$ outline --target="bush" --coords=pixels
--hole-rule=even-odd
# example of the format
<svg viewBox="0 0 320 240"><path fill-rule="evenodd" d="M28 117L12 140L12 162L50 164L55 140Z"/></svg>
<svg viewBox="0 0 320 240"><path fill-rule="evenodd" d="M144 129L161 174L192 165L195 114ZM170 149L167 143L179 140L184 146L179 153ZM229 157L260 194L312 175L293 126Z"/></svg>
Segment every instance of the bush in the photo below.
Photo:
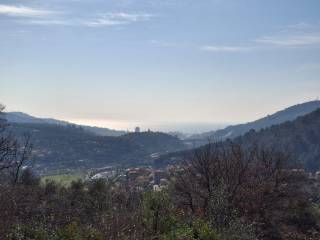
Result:
<svg viewBox="0 0 320 240"><path fill-rule="evenodd" d="M44 228L40 227L33 227L29 225L15 225L11 230L7 237L8 240L48 240L55 239L50 236L49 235Z"/></svg>
<svg viewBox="0 0 320 240"><path fill-rule="evenodd" d="M62 228L58 230L58 239L61 240L102 240L102 236L94 229L85 227L84 226L80 226L75 222L73 222Z"/></svg>
<svg viewBox="0 0 320 240"><path fill-rule="evenodd" d="M197 239L204 240L218 240L220 239L219 235L215 229L210 227L210 225L206 222L203 220L198 219L193 222L193 226L195 234L197 237Z"/></svg>
<svg viewBox="0 0 320 240"><path fill-rule="evenodd" d="M142 203L142 207L143 223L149 233L156 235L169 233L175 225L174 208L168 193L160 191L161 192L150 192L145 193L143 197Z"/></svg>
<svg viewBox="0 0 320 240"><path fill-rule="evenodd" d="M176 227L169 233L164 236L164 240L195 240L194 235L194 233L193 228L189 227L185 225L181 225Z"/></svg>
<svg viewBox="0 0 320 240"><path fill-rule="evenodd" d="M8 240L102 240L101 235L94 229L82 226L79 226L77 223L73 222L63 227L62 227L56 231L50 231L43 227L28 225L15 225L10 232L7 237Z"/></svg>

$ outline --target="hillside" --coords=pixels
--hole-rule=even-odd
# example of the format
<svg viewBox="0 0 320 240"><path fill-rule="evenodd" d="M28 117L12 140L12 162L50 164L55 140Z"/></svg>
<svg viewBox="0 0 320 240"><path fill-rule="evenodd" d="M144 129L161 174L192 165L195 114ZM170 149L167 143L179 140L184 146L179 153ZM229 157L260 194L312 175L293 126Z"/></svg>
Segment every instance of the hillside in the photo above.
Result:
<svg viewBox="0 0 320 240"><path fill-rule="evenodd" d="M283 123L274 125L270 127L262 129L258 131L252 130L242 136L233 139L233 142L247 146L255 144L281 151L289 154L291 161L297 165L297 167L302 167L308 170L315 171L320 170L320 109L298 118L292 121L287 121ZM189 150L180 152L168 154L160 157L157 161L157 165L160 166L173 163L180 161L184 158L192 157L194 150ZM201 149L201 147L196 149L197 150Z"/></svg>
<svg viewBox="0 0 320 240"><path fill-rule="evenodd" d="M85 130L92 134L94 134L100 136L120 136L125 134L126 132L125 131L115 130L107 128L105 128L90 126L74 124L69 122L50 118L38 118L22 112L6 112L5 115L6 120L11 123L20 123L41 124L51 124L63 126L72 125L74 125L78 127L82 127Z"/></svg>
<svg viewBox="0 0 320 240"><path fill-rule="evenodd" d="M297 164L309 170L315 171L320 170L320 109L315 111L304 116L300 117L293 121L288 121L284 123L276 125L257 131L252 130L244 135L233 140L237 143L245 145L257 144L285 152L290 156L292 161L296 161Z"/></svg>
<svg viewBox="0 0 320 240"><path fill-rule="evenodd" d="M229 126L223 129L211 132L204 133L200 135L196 135L190 138L205 139L218 140L233 139L246 133L252 129L256 130L256 131L273 125L283 123L283 122L295 120L297 117L305 115L314 111L320 107L320 100L312 101L292 106L265 117L252 122L237 125Z"/></svg>
<svg viewBox="0 0 320 240"><path fill-rule="evenodd" d="M108 165L114 165L118 166L122 165L151 164L151 154L156 153L163 153L185 149L184 145L178 138L162 133L133 133L118 137L96 136L87 132L83 128L71 125L64 126L48 124L15 123L11 125L11 130L20 137L26 132L31 133L34 150L35 169L39 171L46 172L53 170L66 169L82 169L102 167Z"/></svg>
<svg viewBox="0 0 320 240"><path fill-rule="evenodd" d="M121 136L121 138L135 143L139 145L139 147L144 149L150 153L157 153L172 152L176 150L177 149L183 149L187 147L183 144L183 143L178 137L168 134L160 132L155 132L149 131L147 132L133 133L129 133L125 135Z"/></svg>
<svg viewBox="0 0 320 240"><path fill-rule="evenodd" d="M64 125L62 126L72 124L66 121L63 121L50 118L41 118L35 117L25 113L21 112L6 112L5 115L5 117L8 122L15 123L25 123L44 124L49 124Z"/></svg>

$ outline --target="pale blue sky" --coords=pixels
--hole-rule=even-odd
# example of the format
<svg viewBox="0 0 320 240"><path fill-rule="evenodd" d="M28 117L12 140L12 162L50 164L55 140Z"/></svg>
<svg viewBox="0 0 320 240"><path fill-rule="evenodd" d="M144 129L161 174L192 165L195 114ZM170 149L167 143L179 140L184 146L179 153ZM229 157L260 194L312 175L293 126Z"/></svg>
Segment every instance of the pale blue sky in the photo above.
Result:
<svg viewBox="0 0 320 240"><path fill-rule="evenodd" d="M138 126L172 130L169 125L196 123L243 122L252 120L294 104L315 99L320 95L320 0L312 0L127 0L0 0L0 101L7 105L7 110L18 110L38 116L52 117L82 123L124 129Z"/></svg>

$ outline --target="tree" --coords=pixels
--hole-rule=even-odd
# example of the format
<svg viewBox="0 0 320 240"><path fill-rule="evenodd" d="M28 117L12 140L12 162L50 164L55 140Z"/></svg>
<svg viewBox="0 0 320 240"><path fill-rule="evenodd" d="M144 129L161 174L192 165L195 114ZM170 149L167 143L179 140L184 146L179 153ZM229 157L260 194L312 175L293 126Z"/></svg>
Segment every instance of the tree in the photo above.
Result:
<svg viewBox="0 0 320 240"><path fill-rule="evenodd" d="M233 229L242 229L245 234L250 233L253 226L260 234L260 237L271 236L276 240L275 236L280 234L280 224L286 221L284 219L290 209L300 209L303 213L309 205L307 198L311 195L306 191L306 178L297 178L288 167L286 154L279 152L268 150L255 146L249 149L233 143L223 143L209 144L195 153L193 159L185 163L182 170L176 175L174 183L174 193L177 207L188 213L191 218L200 217L205 219L210 222L211 226L221 232L230 231ZM279 213L283 213L280 219ZM236 235L240 236L239 231Z"/></svg>
<svg viewBox="0 0 320 240"><path fill-rule="evenodd" d="M144 225L148 233L152 236L158 236L158 237L162 235L170 232L174 226L175 222L173 205L170 198L169 194L163 191L152 191L144 193L142 204L143 218Z"/></svg>
<svg viewBox="0 0 320 240"><path fill-rule="evenodd" d="M0 179L2 176L2 181L7 179L9 174L11 181L15 184L18 180L22 170L28 160L30 159L32 151L32 145L30 140L31 138L30 134L25 134L21 142L11 133L9 129L9 125L6 120L4 110L5 109L4 105L0 104Z"/></svg>

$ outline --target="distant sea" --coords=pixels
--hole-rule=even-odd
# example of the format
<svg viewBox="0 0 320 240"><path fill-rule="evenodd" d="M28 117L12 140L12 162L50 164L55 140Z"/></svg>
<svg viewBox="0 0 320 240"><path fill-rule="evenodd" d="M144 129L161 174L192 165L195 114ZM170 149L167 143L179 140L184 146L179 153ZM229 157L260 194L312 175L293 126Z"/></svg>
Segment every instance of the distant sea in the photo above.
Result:
<svg viewBox="0 0 320 240"><path fill-rule="evenodd" d="M194 122L189 123L183 122L184 123L174 122L176 123L172 123L158 124L149 126L150 129L154 131L173 132L178 131L176 132L181 132L187 134L195 134L200 133L217 130L220 129L225 128L225 127L236 123L214 123Z"/></svg>

